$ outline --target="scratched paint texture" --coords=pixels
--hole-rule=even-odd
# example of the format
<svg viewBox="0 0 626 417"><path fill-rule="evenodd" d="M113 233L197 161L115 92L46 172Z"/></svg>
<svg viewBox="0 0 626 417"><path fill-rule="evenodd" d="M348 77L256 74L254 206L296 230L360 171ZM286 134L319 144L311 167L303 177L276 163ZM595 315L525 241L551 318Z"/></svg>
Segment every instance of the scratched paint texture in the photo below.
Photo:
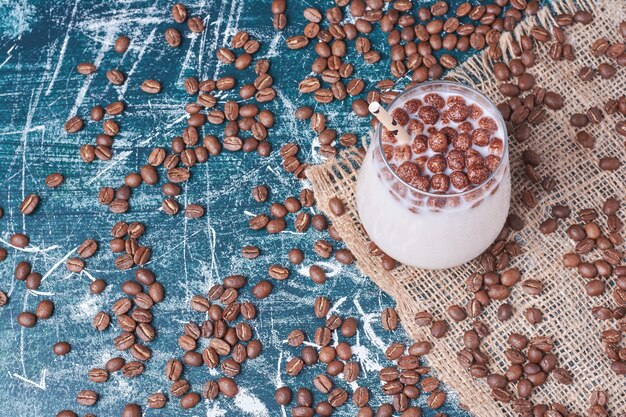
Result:
<svg viewBox="0 0 626 417"><path fill-rule="evenodd" d="M191 411L182 411L175 400L164 410L148 410L145 415L274 416L290 414L276 405L272 397L277 386L312 387L311 380L323 367L308 368L296 379L283 374L284 364L296 351L284 343L290 330L301 327L310 337L321 321L311 318L313 299L324 294L334 301L334 312L360 318L359 332L352 341L363 372L358 384L371 387L373 407L382 402L376 371L391 364L384 358L384 349L392 340L408 341L402 330L391 334L381 329L379 312L394 302L353 267L343 267L333 260L322 264L332 276L325 285L315 286L307 277L307 267L317 260L311 248L322 233L297 234L289 231L273 236L249 231L246 219L268 208L252 201L249 190L260 183L271 184L271 200L279 201L300 191L303 184L283 173L277 153L262 160L255 154L225 153L196 168L180 199L182 204L194 202L206 206L206 217L194 221L161 213L158 188L139 187L131 201L131 211L123 216L111 214L95 201L100 186L119 186L127 172L140 168L152 146L164 146L185 127L183 78L194 75L201 79L222 76L232 72L213 58L217 48L227 45L235 32L244 28L264 44L256 56L270 59L278 98L268 106L278 117L269 137L275 149L287 141L299 142L305 160L319 162L315 137L306 124L295 121L292 110L313 100L297 94L297 82L309 72L310 52L300 51L287 54L283 39L302 30L302 11L306 6L329 7L333 2L289 2L290 27L283 33L273 31L267 0L210 0L188 3L191 14L204 16L207 29L201 36L185 34L183 46L175 50L166 46L161 34L170 23L170 1L0 1L0 205L6 212L0 223L0 245L8 247L7 238L16 231L29 233L32 245L23 250L10 249L8 259L0 265L0 288L10 294L10 303L0 310L0 416L53 416L59 409L72 408L82 415L89 411L99 416L119 415L124 401L144 403L148 393L169 390L162 373L166 360L182 354L176 342L186 321L201 321L203 316L188 309L189 299L232 273L245 274L253 284L266 275L268 265L287 262L286 251L300 246L308 256L302 266L293 268L290 280L276 283L272 296L257 303L260 313L255 322L256 336L264 343L264 352L258 359L246 362L238 379L242 393L234 400L205 401ZM82 274L70 274L63 265L84 238L92 237L107 245L111 224L120 219L144 221L149 227L142 242L153 247L153 258L149 265L166 287L167 299L154 309L158 339L150 344L154 354L145 374L132 381L116 374L100 387L86 379L87 371L119 353L111 345L116 325L101 334L92 330L91 319L98 310L106 310L120 296L119 285L133 275L114 270L112 253L101 248ZM79 163L78 146L93 142L100 128L93 122L77 135L66 135L62 125L74 113L87 118L90 107L120 99L127 103L111 162ZM348 102L322 108L334 129L367 133L367 122L350 115ZM56 305L55 315L32 329L22 329L15 323L18 312L33 309L41 298L52 298ZM16 262L27 258L45 277L39 291L28 291L11 277ZM356 55L348 56L360 77L377 80L387 75L387 64L369 68ZM34 191L43 199L35 216L22 217L17 208L23 197ZM89 410L74 403L80 389L95 389L100 395L100 402ZM202 368L185 371L195 390L218 373ZM137 87L146 78L158 78L164 85L163 93L149 97ZM129 77L121 88L109 85L103 74L110 68L121 68ZM66 182L59 190L48 190L43 183L44 176L57 170L66 176ZM264 254L254 262L241 259L240 248L248 243L259 246ZM133 40L124 56L111 51L116 36L123 33ZM59 340L71 341L74 350L65 357L54 357L50 347ZM92 61L100 68L94 76L84 77L74 71L77 62ZM103 294L94 297L87 288L93 278L104 278L111 284ZM452 393L443 410L453 417L465 416ZM351 402L334 414L353 417L357 410ZM424 406L426 417L436 414L425 406L423 395L417 404ZM381 51L383 37L372 39ZM251 68L245 74L248 83L254 78ZM204 133L218 133L218 128L207 128ZM220 96L221 101L235 96L231 93ZM251 298L248 287L242 298Z"/></svg>

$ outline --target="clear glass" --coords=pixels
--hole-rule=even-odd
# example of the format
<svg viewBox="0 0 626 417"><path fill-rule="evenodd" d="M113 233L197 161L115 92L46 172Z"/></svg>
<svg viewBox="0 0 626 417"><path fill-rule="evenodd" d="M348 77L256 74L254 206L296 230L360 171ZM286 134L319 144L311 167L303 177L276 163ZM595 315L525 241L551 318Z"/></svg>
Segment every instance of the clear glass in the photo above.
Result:
<svg viewBox="0 0 626 417"><path fill-rule="evenodd" d="M376 129L359 173L356 194L356 203L361 222L372 240L385 253L404 264L426 269L442 269L460 265L480 255L495 239L504 225L510 206L511 187L507 132L505 123L495 105L478 91L463 84L443 81L436 81L419 85L402 93L387 107L390 113L409 99L422 96L427 93L454 94L476 103L484 109L485 115L493 118L498 124L497 136L504 142L499 167L481 184L464 192L453 194L435 194L418 190L400 179L390 166L382 151L381 128L380 124Z"/></svg>

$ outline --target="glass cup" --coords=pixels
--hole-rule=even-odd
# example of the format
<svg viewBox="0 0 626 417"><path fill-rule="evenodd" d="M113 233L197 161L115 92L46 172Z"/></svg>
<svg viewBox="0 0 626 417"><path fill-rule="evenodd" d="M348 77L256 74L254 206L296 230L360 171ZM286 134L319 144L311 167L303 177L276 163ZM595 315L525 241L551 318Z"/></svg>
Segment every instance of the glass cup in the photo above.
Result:
<svg viewBox="0 0 626 417"><path fill-rule="evenodd" d="M502 139L503 146L499 165L485 181L473 188L458 193L440 194L422 191L401 180L384 156L380 122L375 130L358 176L356 195L356 203L360 219L371 240L385 253L404 264L425 269L438 269L458 266L478 256L491 245L504 226L510 206L511 183L506 125L495 105L486 97L474 89L462 84L443 81L437 81L418 85L402 93L388 107L389 113L412 98L417 98L429 93L437 93L443 95L458 95L481 106L485 114L496 121L498 129L494 135Z"/></svg>

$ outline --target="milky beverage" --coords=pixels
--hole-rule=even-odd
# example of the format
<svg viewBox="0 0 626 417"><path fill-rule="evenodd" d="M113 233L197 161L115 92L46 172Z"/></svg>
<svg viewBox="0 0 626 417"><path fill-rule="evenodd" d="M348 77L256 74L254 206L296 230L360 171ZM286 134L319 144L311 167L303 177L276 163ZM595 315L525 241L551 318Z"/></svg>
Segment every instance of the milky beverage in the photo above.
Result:
<svg viewBox="0 0 626 417"><path fill-rule="evenodd" d="M398 261L411 266L430 269L448 268L462 264L481 254L495 239L505 223L509 208L511 188L506 127L497 109L489 100L476 91L461 84L446 82L433 82L420 85L403 93L388 107L388 112L409 134L412 143L403 146L385 128L377 127L361 168L357 182L356 202L361 222L372 240L380 249Z"/></svg>

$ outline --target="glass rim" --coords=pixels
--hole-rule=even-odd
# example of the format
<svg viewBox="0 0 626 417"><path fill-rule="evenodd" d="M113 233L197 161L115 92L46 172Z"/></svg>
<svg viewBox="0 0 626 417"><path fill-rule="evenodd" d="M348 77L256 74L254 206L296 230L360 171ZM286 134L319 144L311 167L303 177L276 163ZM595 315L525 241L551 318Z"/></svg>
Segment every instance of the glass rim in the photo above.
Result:
<svg viewBox="0 0 626 417"><path fill-rule="evenodd" d="M444 80L424 82L405 90L391 101L387 107L389 109L404 97L413 91L435 85L452 86L460 87L469 90L485 100L491 108L485 110L491 110L498 124L502 129L504 133L503 142L503 153L497 168L480 184L463 192L451 194L449 193L439 194L420 190L401 179L395 170L390 165L382 149L382 124L379 123L375 130L375 134L378 145L378 150L385 165L396 179L409 189L426 197L445 198L459 197L464 196L482 189L500 172L506 160L508 164L509 143L508 132L505 121L493 101L481 92L474 88L460 82Z"/></svg>

